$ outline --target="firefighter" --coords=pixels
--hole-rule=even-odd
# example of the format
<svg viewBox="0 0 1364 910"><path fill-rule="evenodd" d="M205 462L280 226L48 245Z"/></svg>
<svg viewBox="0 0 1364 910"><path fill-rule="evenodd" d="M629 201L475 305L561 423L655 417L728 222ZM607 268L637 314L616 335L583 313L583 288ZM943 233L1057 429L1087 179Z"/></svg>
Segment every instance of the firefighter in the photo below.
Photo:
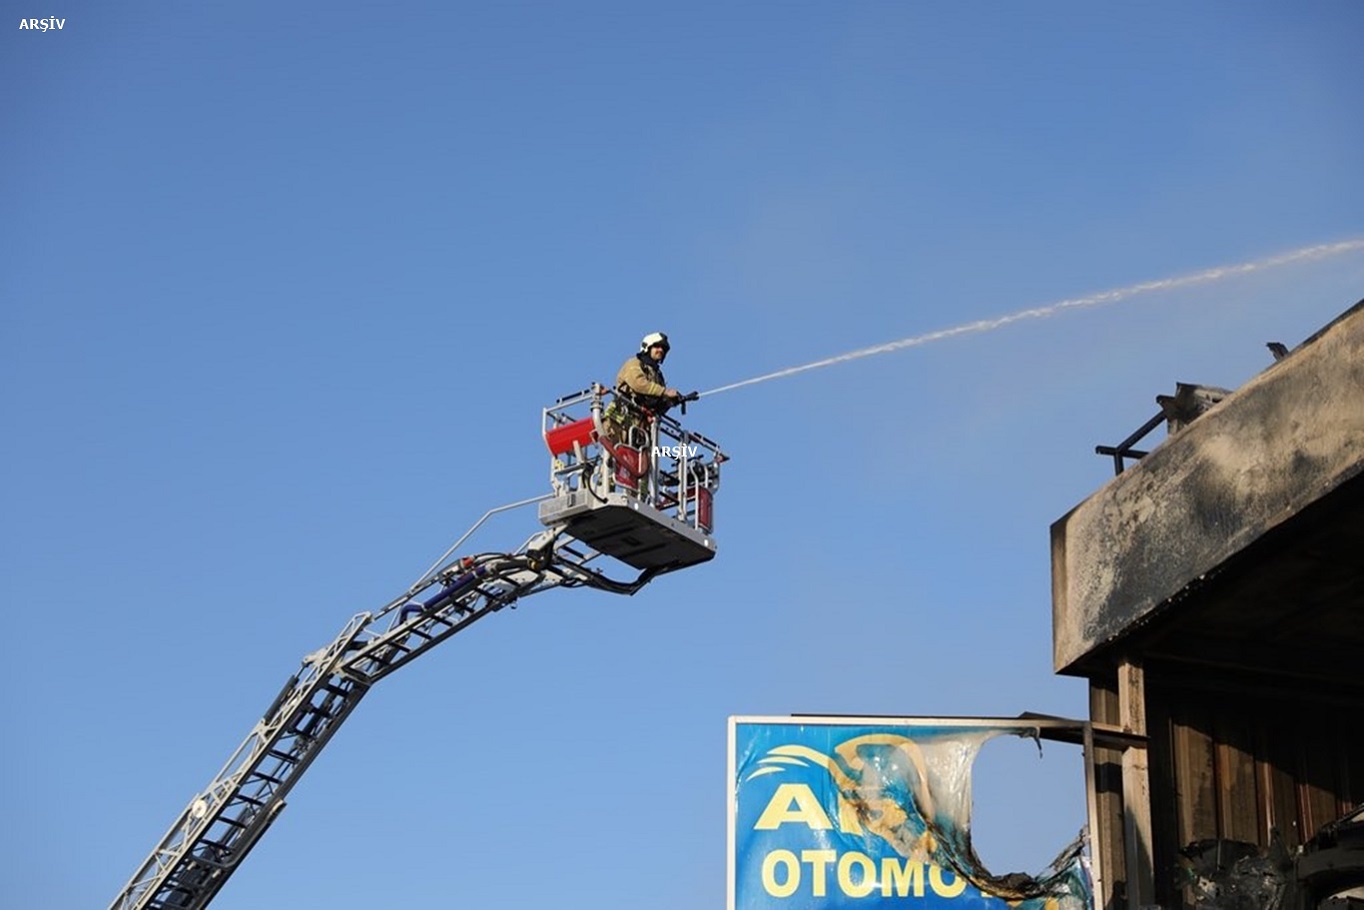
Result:
<svg viewBox="0 0 1364 910"><path fill-rule="evenodd" d="M661 367L671 347L665 333L654 332L642 338L640 352L627 360L618 373L616 384L618 393L632 402L655 413L665 413L681 396L677 389L667 387Z"/></svg>
<svg viewBox="0 0 1364 910"><path fill-rule="evenodd" d="M603 416L607 436L611 442L638 449L641 468L645 465L650 454L645 447L648 443L650 414L663 414L682 397L678 390L667 386L661 367L670 348L667 335L655 332L642 338L639 352L627 360L620 369L616 382L616 400L609 404ZM647 498L647 479L641 475L636 481L636 491L641 498Z"/></svg>

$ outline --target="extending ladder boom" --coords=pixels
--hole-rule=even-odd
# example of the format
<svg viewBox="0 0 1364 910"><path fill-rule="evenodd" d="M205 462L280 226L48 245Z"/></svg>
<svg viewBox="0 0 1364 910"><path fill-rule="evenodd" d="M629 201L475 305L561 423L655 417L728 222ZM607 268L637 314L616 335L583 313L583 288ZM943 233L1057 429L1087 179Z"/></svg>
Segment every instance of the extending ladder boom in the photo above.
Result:
<svg viewBox="0 0 1364 910"><path fill-rule="evenodd" d="M112 904L110 910L198 910L209 903L284 808L286 795L373 684L480 619L525 597L555 587L588 587L631 595L661 571L645 570L632 582L613 581L588 564L599 555L553 527L536 535L514 553L490 553L462 558L433 571L374 614L356 614L330 644L304 658L300 670L290 677L264 715L207 788L196 795Z"/></svg>

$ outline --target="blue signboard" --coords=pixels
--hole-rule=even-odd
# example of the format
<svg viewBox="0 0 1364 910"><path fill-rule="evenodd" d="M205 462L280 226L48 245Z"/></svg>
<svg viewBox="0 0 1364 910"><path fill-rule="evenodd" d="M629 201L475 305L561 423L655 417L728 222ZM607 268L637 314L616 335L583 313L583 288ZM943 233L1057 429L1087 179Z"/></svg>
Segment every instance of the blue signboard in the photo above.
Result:
<svg viewBox="0 0 1364 910"><path fill-rule="evenodd" d="M1093 900L1078 841L1044 874L996 879L981 866L969 843L970 767L982 743L996 734L1036 735L1036 729L1015 723L931 721L911 723L822 719L731 718L730 733L730 858L729 907L733 910L878 910L882 908L950 908L954 910L1090 910Z"/></svg>

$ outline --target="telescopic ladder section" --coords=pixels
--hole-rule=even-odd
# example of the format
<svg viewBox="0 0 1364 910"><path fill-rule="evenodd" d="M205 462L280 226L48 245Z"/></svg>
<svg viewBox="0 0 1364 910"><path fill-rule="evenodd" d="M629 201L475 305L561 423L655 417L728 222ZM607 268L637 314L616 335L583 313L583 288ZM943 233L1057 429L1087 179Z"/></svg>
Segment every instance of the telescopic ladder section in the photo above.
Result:
<svg viewBox="0 0 1364 910"><path fill-rule="evenodd" d="M632 594L658 573L645 570L632 583L610 580L588 564L598 555L552 529L536 535L514 554L484 554L460 559L431 574L378 612L355 615L329 645L305 658L258 723L210 785L192 801L111 906L113 910L189 910L205 907L283 809L285 796L373 684L480 619L534 593L556 587L592 587L616 593Z"/></svg>
<svg viewBox="0 0 1364 910"><path fill-rule="evenodd" d="M112 904L110 910L198 910L208 905L285 806L285 797L367 692L378 681L484 617L533 594L557 587L589 587L617 594L633 594L657 576L700 560L624 560L640 570L634 581L615 581L594 564L600 556L617 554L576 535L572 521L546 521L547 527L511 553L481 553L442 564L445 557L405 592L377 612L355 615L329 645L307 656L244 741L205 790L196 795ZM559 491L555 493L511 506L552 499Z"/></svg>

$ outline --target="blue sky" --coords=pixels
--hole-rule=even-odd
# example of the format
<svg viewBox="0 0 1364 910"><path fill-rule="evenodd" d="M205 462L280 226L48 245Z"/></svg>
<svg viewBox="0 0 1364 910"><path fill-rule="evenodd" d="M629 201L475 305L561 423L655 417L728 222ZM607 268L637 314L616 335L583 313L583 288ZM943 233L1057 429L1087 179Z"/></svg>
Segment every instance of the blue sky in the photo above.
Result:
<svg viewBox="0 0 1364 910"><path fill-rule="evenodd" d="M0 25L0 409L4 490L0 592L8 609L0 905L53 908L103 907L249 730L302 656L399 592L486 509L542 492L548 468L537 428L541 405L613 373L647 331L671 334L670 380L704 389L869 345L1116 287L1364 235L1359 3L1151 3L1120 8L1084 3L301 4L5 3ZM1269 364L1265 341L1299 342L1364 296L1364 255L1353 253L969 336L738 390L695 405L690 420L733 454L717 505L719 558L626 598L553 591L477 626L376 688L295 790L285 813L213 906L699 908L724 900L726 718L731 714L1085 715L1085 684L1051 673L1048 526L1111 475L1093 445L1116 442L1143 422L1178 379L1234 387ZM996 871L1042 866L1082 823L1077 759L1021 743L983 755L975 804L980 853ZM492 522L477 549L515 546L536 528L529 512ZM18 30L20 18L64 16L61 31Z"/></svg>

